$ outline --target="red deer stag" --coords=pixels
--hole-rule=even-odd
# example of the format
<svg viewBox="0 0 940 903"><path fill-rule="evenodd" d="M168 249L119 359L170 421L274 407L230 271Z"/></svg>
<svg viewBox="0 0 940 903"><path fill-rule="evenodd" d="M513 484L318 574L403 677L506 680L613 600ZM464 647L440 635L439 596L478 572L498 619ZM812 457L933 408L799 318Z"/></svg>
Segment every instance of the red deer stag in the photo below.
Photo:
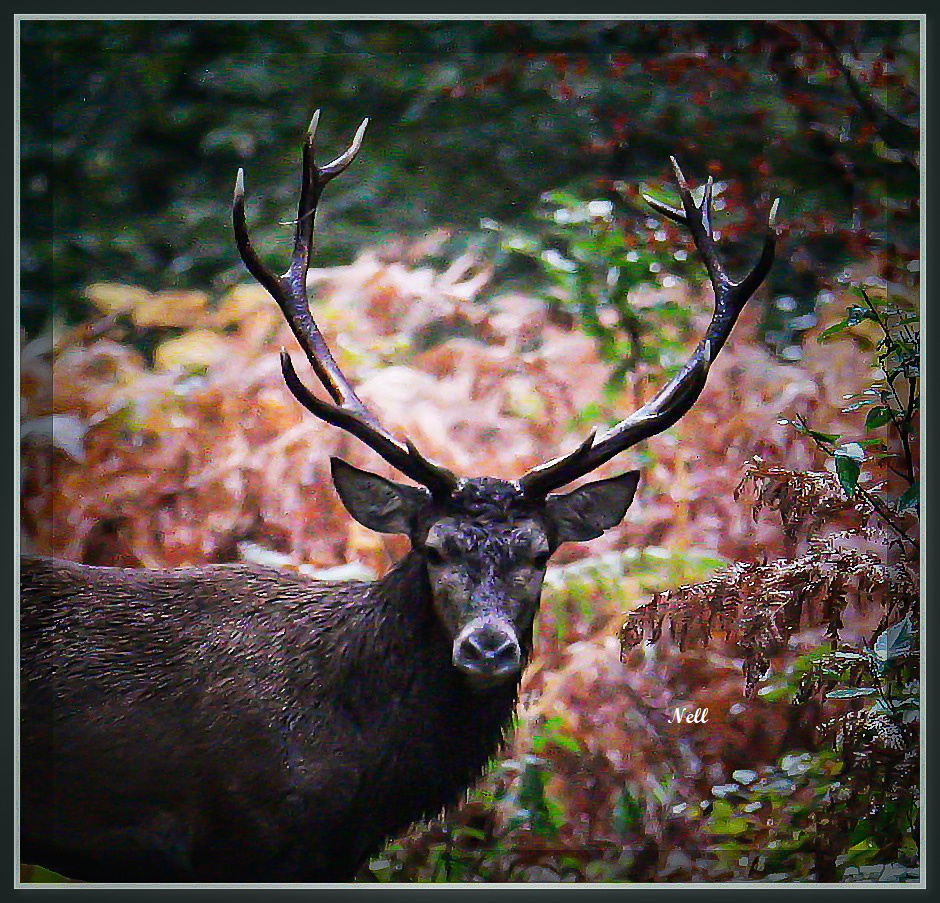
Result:
<svg viewBox="0 0 940 903"><path fill-rule="evenodd" d="M533 626L547 561L561 543L591 540L622 520L638 486L638 471L589 483L564 494L551 494L636 444L667 429L687 412L701 393L710 364L772 264L775 241L772 210L760 261L741 282L730 280L719 259L711 227L711 180L697 201L674 160L682 208L649 201L656 212L689 228L714 288L715 312L707 331L683 369L651 401L608 431L588 436L575 450L530 470L517 481L458 477L382 427L340 371L311 316L305 289L317 204L326 185L349 166L360 148L365 121L347 151L325 167L314 164L315 115L304 145L296 237L288 271L279 278L263 265L249 241L245 218L243 173L238 172L233 203L234 236L245 266L276 300L330 399L317 397L301 383L285 351L280 353L284 378L294 396L317 417L357 437L418 486L399 484L332 458L332 481L351 516L371 530L408 535L412 549L387 575L374 582L325 582L243 563L168 570L129 570L24 557L21 567L21 858L79 879L114 882L213 882L348 881L389 836L455 802L496 752L516 702L519 679L531 653Z"/></svg>

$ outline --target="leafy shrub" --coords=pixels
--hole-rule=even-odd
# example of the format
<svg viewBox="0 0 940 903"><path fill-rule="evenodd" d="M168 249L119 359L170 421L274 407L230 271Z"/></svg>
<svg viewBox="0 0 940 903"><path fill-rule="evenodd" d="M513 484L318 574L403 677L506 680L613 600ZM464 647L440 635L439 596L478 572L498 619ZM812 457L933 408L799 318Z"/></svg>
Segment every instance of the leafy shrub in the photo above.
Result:
<svg viewBox="0 0 940 903"><path fill-rule="evenodd" d="M668 621L670 634L683 647L706 644L719 636L733 643L742 654L746 693L791 699L795 707L808 707L817 719L815 743L809 752L790 752L773 766L747 772L738 782L714 788L706 827L728 859L713 874L768 878L812 877L816 880L911 880L919 875L919 541L916 535L918 487L919 334L917 314L906 304L873 299L862 289L863 306L851 305L845 318L822 332L820 341L828 341L865 322L874 326L875 379L866 390L849 396L844 412L863 417L865 437L842 443L840 435L817 430L802 417L791 423L831 462L831 473L799 473L753 461L742 482L756 487L755 511L765 506L776 510L792 543L804 538L807 547L792 560L737 564L715 573L705 582L662 593L630 615L620 632L628 648L645 636L655 641ZM800 635L812 637L814 628L824 628L828 644L784 667L784 674L759 687L775 660L781 666ZM873 629L864 627L865 615L875 602L881 611ZM849 620L853 636L843 637Z"/></svg>

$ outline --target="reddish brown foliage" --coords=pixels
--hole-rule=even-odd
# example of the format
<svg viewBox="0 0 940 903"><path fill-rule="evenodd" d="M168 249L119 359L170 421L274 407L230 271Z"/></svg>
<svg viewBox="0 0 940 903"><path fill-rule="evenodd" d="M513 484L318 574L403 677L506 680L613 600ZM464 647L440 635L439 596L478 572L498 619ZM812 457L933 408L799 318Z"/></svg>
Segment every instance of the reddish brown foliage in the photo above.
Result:
<svg viewBox="0 0 940 903"><path fill-rule="evenodd" d="M80 561L154 567L227 560L274 553L283 565L320 569L355 561L381 572L403 551L399 542L365 532L343 510L327 479L330 454L399 478L355 440L305 414L283 385L276 354L281 343L293 350L293 340L264 291L241 286L201 316L228 331L170 333L157 327L155 366L126 343L120 315L72 332L56 342L51 375L36 347L24 349L22 388L27 421L54 415L81 437L80 444L31 440L23 444L22 528L26 547ZM551 322L540 303L512 294L487 303L474 300L486 274L471 275L466 262L444 274L363 255L350 266L311 275L317 319L343 367L387 425L457 472L511 477L573 445L584 430L569 428L577 412L600 399L607 374L588 338ZM508 751L523 755L542 717L560 718L583 752L552 754L551 792L564 803L567 820L560 840L569 849L612 849L625 842L613 827L612 811L624 786L646 800L650 783L672 774L672 796L646 813L633 839L651 855L636 877L671 874L664 864L669 849L693 851L703 843L669 807L697 797L736 768L773 760L805 736L810 714L783 704L743 699L740 664L729 649L680 651L664 638L655 647L639 646L622 661L616 636L623 610L599 595L602 628L571 627L583 640L560 646L549 614L542 618L536 660L526 676L518 728ZM843 426L842 395L862 388L869 371L863 357L845 343L818 351L810 340L802 365L780 364L754 341L756 313L746 313L716 364L700 402L678 427L603 470L609 474L634 466L644 454L642 490L624 525L588 545L563 548L557 563L648 545L714 552L731 560L754 563L786 553L787 533L771 513L752 515L734 496L745 466L756 454L797 471L820 467L812 448L777 420L800 413L836 432ZM615 418L638 406L661 382L659 374L642 374L608 407ZM681 706L709 708L708 726L671 724L668 715ZM685 290L685 301L700 309L707 320L706 304ZM693 870L691 860L673 870L678 877ZM469 335L432 342L435 333Z"/></svg>

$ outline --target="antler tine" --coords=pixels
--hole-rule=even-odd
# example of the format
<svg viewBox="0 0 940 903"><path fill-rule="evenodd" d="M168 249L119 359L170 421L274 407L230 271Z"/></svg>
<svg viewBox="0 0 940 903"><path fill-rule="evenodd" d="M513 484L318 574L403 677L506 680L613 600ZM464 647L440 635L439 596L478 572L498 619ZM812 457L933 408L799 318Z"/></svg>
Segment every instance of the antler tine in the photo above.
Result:
<svg viewBox="0 0 940 903"><path fill-rule="evenodd" d="M448 470L422 456L410 442L403 445L386 431L362 402L337 364L311 314L306 289L306 280L312 246L317 205L326 185L349 166L360 149L368 119L362 121L348 149L326 166L318 167L314 161L315 139L320 113L318 109L311 120L303 148L302 177L294 244L288 269L282 277L275 276L261 261L251 244L246 226L243 169L238 171L233 201L233 223L237 247L249 272L275 299L320 381L336 404L331 404L316 397L299 379L286 352L281 352L282 371L289 389L302 404L318 417L351 433L369 446L400 471L438 494L451 492L458 483L457 478Z"/></svg>
<svg viewBox="0 0 940 903"><path fill-rule="evenodd" d="M532 497L539 497L590 472L621 452L652 436L659 434L677 422L693 405L703 390L711 363L724 345L744 305L764 280L773 262L776 239L775 221L780 199L775 200L771 208L762 253L756 265L740 282L734 282L728 277L719 258L711 227L712 179L708 180L700 202L696 203L686 180L675 159L671 157L682 202L682 210L643 195L644 199L660 214L687 227L706 267L715 294L715 311L705 335L679 373L647 404L600 436L592 435L574 451L530 470L519 482L525 493Z"/></svg>
<svg viewBox="0 0 940 903"><path fill-rule="evenodd" d="M457 485L458 481L451 471L425 458L408 439L403 446L386 432L362 420L357 413L346 408L328 403L317 397L300 380L286 351L281 348L280 357L282 373L288 387L297 400L317 417L349 433L362 441L398 470L426 486L435 494L450 494Z"/></svg>
<svg viewBox="0 0 940 903"><path fill-rule="evenodd" d="M233 205L233 218L237 245L247 268L277 301L289 325L324 387L336 402L356 410L364 419L377 425L374 417L364 406L337 365L310 312L306 288L306 281L314 229L315 215L320 196L327 183L349 164L358 150L367 120L362 123L353 143L343 156L327 167L317 168L314 158L315 138L320 113L319 109L314 115L308 130L303 150L302 177L294 245L288 271L279 278L266 268L252 248L248 237L244 208L244 172L239 169Z"/></svg>

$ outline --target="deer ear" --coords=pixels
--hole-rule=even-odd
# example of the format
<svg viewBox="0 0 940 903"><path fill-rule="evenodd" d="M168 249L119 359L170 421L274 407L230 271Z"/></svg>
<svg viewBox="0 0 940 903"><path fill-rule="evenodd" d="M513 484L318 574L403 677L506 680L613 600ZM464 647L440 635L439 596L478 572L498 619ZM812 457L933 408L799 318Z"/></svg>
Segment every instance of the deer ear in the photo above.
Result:
<svg viewBox="0 0 940 903"><path fill-rule="evenodd" d="M589 483L563 495L549 495L546 500L547 514L555 529L558 544L569 541L578 542L596 538L606 530L620 523L633 500L640 476L640 471L632 471L619 476Z"/></svg>
<svg viewBox="0 0 940 903"><path fill-rule="evenodd" d="M370 472L359 469L336 457L330 457L333 482L345 507L355 520L372 530L385 533L410 533L416 511L429 499L429 494L422 489L393 482Z"/></svg>

